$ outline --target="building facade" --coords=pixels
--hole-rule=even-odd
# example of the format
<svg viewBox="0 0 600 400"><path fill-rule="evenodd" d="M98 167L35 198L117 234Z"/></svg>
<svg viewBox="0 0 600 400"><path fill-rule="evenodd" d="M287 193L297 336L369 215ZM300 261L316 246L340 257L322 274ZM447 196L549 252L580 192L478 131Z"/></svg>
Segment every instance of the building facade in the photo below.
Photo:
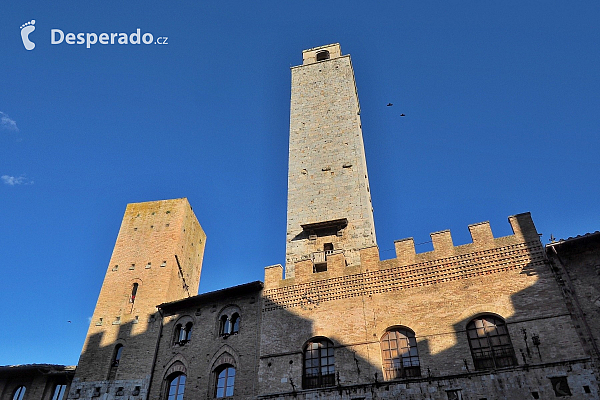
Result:
<svg viewBox="0 0 600 400"><path fill-rule="evenodd" d="M433 252L416 253L413 238L395 241L396 258L381 261L376 240L358 98L350 55L343 55L338 43L303 51L303 64L292 68L286 257L285 264L266 267L264 280L197 295L206 238L186 199L128 204L77 368L53 381L29 366L0 367L0 400L127 399L135 400L242 399L310 400L315 399L364 400L382 399L451 400L549 399L559 397L598 399L600 320L600 233L543 245L529 212L508 217L513 235L494 238L488 222L469 224L472 243L454 247L450 231L432 232Z"/></svg>

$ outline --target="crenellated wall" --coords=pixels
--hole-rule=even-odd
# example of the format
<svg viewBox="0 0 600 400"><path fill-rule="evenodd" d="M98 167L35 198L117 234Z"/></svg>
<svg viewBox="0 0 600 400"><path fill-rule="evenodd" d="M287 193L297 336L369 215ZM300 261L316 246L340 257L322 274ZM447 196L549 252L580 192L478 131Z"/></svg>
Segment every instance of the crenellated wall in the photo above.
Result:
<svg viewBox="0 0 600 400"><path fill-rule="evenodd" d="M312 260L297 262L294 279L282 279L283 268L277 265L266 268L259 372L260 394L267 396L276 393L293 393L302 389L302 348L313 337L326 337L334 343L336 362L336 378L338 387L376 384L383 379L380 339L389 327L403 326L412 330L416 337L422 377L412 381L426 380L427 374L437 380L463 373L467 380L475 370L466 333L466 326L473 318L485 314L498 316L506 322L518 364L506 373L510 380L534 381L522 396L529 396L531 391L545 392L537 387L560 365L561 374L569 370L568 363L586 363L588 359L579 341L560 290L549 267L539 237L529 213L509 217L513 235L495 238L487 222L469 225L473 243L454 247L449 230L431 234L434 251L416 254L412 238L395 241L396 258L381 261L376 245L360 250L360 265L347 267L342 252L327 257L327 271L314 272ZM595 384L591 375L586 372L580 382ZM453 379L454 387L467 387L469 382ZM535 364L536 372L522 372ZM487 391L486 384L480 383L481 394ZM532 343L533 334L540 340L537 346ZM378 390L380 398L387 398Z"/></svg>
<svg viewBox="0 0 600 400"><path fill-rule="evenodd" d="M430 283L425 277L431 278L437 277L442 280L475 274L488 274L498 270L519 267L532 256L539 262L543 259L543 249L530 213L522 213L507 218L513 230L513 235L495 238L487 221L469 225L472 243L454 247L450 231L447 230L431 233L434 250L429 252L416 253L413 237L395 241L396 259L380 261L378 246L368 247L360 250L360 267L346 265L343 251L327 256L327 270L323 272L314 272L312 261L308 259L295 263L295 278L282 279L283 269L281 265L268 266L265 270L265 290L335 278L365 273L386 270L396 267L402 267L404 281L425 284Z"/></svg>

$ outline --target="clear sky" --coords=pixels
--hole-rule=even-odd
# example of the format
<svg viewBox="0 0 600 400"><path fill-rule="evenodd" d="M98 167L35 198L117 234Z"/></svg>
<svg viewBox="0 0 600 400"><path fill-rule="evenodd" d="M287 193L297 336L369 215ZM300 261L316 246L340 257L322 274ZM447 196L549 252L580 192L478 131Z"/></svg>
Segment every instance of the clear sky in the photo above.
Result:
<svg viewBox="0 0 600 400"><path fill-rule="evenodd" d="M32 1L4 2L0 8L0 316L0 365L32 363L76 364L127 203L187 197L208 236L200 287L202 293L263 278L263 267L284 262L290 82L289 66L300 65L302 50L339 41L343 54L351 54L356 76L378 243L382 259L394 257L394 240L413 236L417 244L429 241L429 233L450 228L456 245L470 242L467 225L489 220L496 237L511 234L507 216L530 211L545 244L552 235L564 238L600 229L600 74L600 1L506 1L502 2L394 1L383 2L287 1ZM168 36L166 45L51 44L51 28L68 33L136 32L137 28L155 38ZM20 27L33 19L35 30L28 35L36 48L25 50ZM419 252L431 250L430 242L416 246Z"/></svg>

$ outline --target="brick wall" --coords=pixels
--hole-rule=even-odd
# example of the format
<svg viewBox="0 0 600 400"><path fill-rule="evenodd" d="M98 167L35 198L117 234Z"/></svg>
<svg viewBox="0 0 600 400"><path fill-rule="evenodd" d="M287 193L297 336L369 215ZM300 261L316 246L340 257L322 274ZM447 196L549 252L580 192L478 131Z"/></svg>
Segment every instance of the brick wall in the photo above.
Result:
<svg viewBox="0 0 600 400"><path fill-rule="evenodd" d="M259 377L261 395L302 392L303 347L310 338L325 337L331 340L335 347L336 384L341 388L359 385L375 385L383 379L380 339L389 327L399 326L410 328L416 334L422 377L413 380L421 390L431 390L427 379L443 380L453 376L466 375L452 384L472 394L474 384L482 394L492 387L486 382L485 373L476 372L465 328L474 317L485 314L498 316L505 320L518 364L503 372L510 382L529 382L523 398L531 396L531 391L551 390L548 374L567 376L578 385L577 390L583 394L583 386L594 386L596 381L589 367L589 358L582 347L570 315L549 265L529 213L508 217L515 234L494 239L487 222L469 226L474 243L453 247L450 231L433 233L434 251L416 254L411 239L396 242L397 258L380 262L376 246L362 250L360 267L333 268L321 273L313 273L308 261L298 263L295 278L276 280L281 267L270 267L265 284ZM506 380L497 392L488 393L487 398L511 392ZM469 381L474 375L481 376L477 385ZM580 373L568 373L575 363ZM396 394L403 392L396 386L408 384L395 382ZM445 391L430 398L445 398ZM540 339L535 345L533 336ZM339 394L328 398L342 398ZM386 398L397 398L385 393Z"/></svg>
<svg viewBox="0 0 600 400"><path fill-rule="evenodd" d="M202 265L202 260L206 237L186 199L169 200L131 204L127 207L91 322L82 352L70 396L76 396L76 390L80 390L79 398L90 398L97 388L111 397L122 387L129 394L140 391L142 396L149 382L160 325L156 318L156 305L162 303L192 296L197 294ZM121 358L117 367L111 365L117 344L124 346ZM137 294L132 299L132 286L138 284Z"/></svg>
<svg viewBox="0 0 600 400"><path fill-rule="evenodd" d="M236 369L233 396L227 399L248 399L257 396L258 340L261 318L261 293L262 285L259 281L241 286L204 294L193 298L161 306L164 311L163 330L156 362L151 392L151 399L165 398L169 380L177 373L186 374L185 398L195 399L206 398L214 398L216 385L216 369L225 363L233 365ZM219 335L219 321L222 314L230 317L237 312L241 318L239 332L231 335ZM183 325L193 322L192 332L190 341L181 345L174 340L176 325Z"/></svg>

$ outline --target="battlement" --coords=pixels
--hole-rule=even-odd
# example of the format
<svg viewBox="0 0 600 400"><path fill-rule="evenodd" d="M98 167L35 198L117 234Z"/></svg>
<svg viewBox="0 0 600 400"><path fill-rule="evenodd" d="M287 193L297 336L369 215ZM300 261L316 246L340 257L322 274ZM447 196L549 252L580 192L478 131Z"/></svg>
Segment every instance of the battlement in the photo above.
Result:
<svg viewBox="0 0 600 400"><path fill-rule="evenodd" d="M459 258L461 266L468 267L470 263L477 264L489 254L495 253L494 258L498 260L511 257L504 257L503 253L508 253L518 248L525 258L531 247L534 251L543 250L538 234L529 212L510 216L508 220L513 230L513 235L495 238L492 233L489 221L472 224L468 226L472 239L472 243L457 246L453 244L451 233L448 229L430 234L434 250L422 253L416 253L413 237L395 241L396 258L390 260L380 261L378 246L367 247L360 250L360 266L346 266L345 257L343 252L328 255L326 260L305 259L295 263L295 274L293 278L282 279L283 267L279 265L267 267L265 271L265 289L270 289L365 273L399 267L417 268L422 264L440 263L452 264Z"/></svg>
<svg viewBox="0 0 600 400"><path fill-rule="evenodd" d="M472 239L472 243L456 246L453 245L451 234L449 230L435 232L430 234L434 250L429 252L421 253L416 253L413 238L406 238L395 241L396 261L399 265L408 265L423 261L427 261L440 258L466 254L478 251L486 250L511 244L526 242L539 241L539 236L529 213L523 213L508 217L508 219L513 231L512 235L498 238L494 238L488 221L472 224L468 226Z"/></svg>
<svg viewBox="0 0 600 400"><path fill-rule="evenodd" d="M303 65L312 64L318 62L341 57L341 48L339 43L336 43L308 49L303 51Z"/></svg>

